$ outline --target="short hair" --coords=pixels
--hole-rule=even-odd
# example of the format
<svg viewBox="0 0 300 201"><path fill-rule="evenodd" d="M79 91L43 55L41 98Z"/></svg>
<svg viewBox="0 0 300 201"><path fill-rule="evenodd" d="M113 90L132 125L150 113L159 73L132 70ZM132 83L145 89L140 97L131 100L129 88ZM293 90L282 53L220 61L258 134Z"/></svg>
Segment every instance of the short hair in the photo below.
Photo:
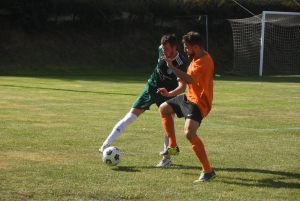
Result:
<svg viewBox="0 0 300 201"><path fill-rule="evenodd" d="M182 43L187 43L191 45L196 45L202 47L203 47L203 40L202 36L198 33L196 32L191 32L193 31L189 32L185 35L184 35L182 39Z"/></svg>
<svg viewBox="0 0 300 201"><path fill-rule="evenodd" d="M167 35L163 35L161 39L161 44L169 43L171 46L177 46L177 40L175 34L165 34Z"/></svg>

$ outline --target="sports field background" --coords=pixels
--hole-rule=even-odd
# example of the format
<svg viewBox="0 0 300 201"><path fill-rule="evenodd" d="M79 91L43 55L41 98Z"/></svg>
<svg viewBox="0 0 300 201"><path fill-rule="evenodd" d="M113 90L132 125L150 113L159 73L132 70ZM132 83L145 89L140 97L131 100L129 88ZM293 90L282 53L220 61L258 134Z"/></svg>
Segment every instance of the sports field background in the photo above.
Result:
<svg viewBox="0 0 300 201"><path fill-rule="evenodd" d="M203 122L198 133L205 145L211 164L216 169L217 177L210 182L193 184L193 180L198 179L200 172L200 166L183 134L183 119L175 119L178 142L182 154L173 158L174 167L158 169L154 167L160 159L158 153L163 149L163 133L156 105L136 120L113 145L119 147L123 155L122 161L117 167L109 167L102 163L98 148L114 126L129 110L132 104L143 88L148 75L133 75L131 76L67 76L45 77L28 77L0 76L0 200L208 200L299 200L300 188L300 162L299 158L300 144L300 76L235 77L227 76L215 77L213 110Z"/></svg>

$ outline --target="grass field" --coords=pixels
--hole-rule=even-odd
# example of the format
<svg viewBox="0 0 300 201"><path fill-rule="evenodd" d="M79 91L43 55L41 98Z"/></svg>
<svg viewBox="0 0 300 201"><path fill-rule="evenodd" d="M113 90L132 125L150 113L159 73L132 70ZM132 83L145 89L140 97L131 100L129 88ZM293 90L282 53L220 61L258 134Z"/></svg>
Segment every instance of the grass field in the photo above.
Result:
<svg viewBox="0 0 300 201"><path fill-rule="evenodd" d="M37 77L17 77L7 76L0 79L0 200L154 200L283 200L300 200L300 76L239 77L225 76L215 77L215 88L213 108L209 116L204 120L198 133L205 145L211 163L218 176L210 182L193 184L193 180L198 179L200 172L200 166L190 147L189 143L182 134L183 119L175 119L178 142L182 154L173 158L174 167L159 169L153 167L160 159L158 153L163 147L163 133L157 109L155 105L129 127L113 144L122 150L123 160L117 167L109 167L102 163L98 149L117 121L125 115L143 88L148 76L123 76L113 77L109 76Z"/></svg>

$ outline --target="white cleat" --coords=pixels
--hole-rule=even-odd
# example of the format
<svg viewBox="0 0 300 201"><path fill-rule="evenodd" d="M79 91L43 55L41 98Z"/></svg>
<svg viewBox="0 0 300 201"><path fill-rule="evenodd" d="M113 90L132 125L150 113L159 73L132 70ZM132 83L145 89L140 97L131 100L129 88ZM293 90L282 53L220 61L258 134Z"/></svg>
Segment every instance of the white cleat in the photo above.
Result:
<svg viewBox="0 0 300 201"><path fill-rule="evenodd" d="M110 144L104 144L99 148L99 152L103 153L103 152L106 148L110 147Z"/></svg>
<svg viewBox="0 0 300 201"><path fill-rule="evenodd" d="M172 164L171 159L169 158L165 158L165 157L155 166L158 167L165 167L173 165Z"/></svg>

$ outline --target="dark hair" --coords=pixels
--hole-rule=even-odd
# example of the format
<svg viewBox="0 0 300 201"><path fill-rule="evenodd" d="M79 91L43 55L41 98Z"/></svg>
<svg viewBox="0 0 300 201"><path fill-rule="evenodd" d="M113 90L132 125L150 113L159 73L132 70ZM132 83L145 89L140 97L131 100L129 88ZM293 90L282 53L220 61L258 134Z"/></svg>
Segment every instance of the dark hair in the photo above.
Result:
<svg viewBox="0 0 300 201"><path fill-rule="evenodd" d="M166 34L168 35L163 35L161 39L161 44L169 43L171 46L176 46L177 44L177 40L175 34Z"/></svg>
<svg viewBox="0 0 300 201"><path fill-rule="evenodd" d="M184 35L182 39L182 43L187 43L191 45L196 45L202 47L203 47L203 40L202 36L198 33L196 32L191 32L193 31L189 32L185 35Z"/></svg>

